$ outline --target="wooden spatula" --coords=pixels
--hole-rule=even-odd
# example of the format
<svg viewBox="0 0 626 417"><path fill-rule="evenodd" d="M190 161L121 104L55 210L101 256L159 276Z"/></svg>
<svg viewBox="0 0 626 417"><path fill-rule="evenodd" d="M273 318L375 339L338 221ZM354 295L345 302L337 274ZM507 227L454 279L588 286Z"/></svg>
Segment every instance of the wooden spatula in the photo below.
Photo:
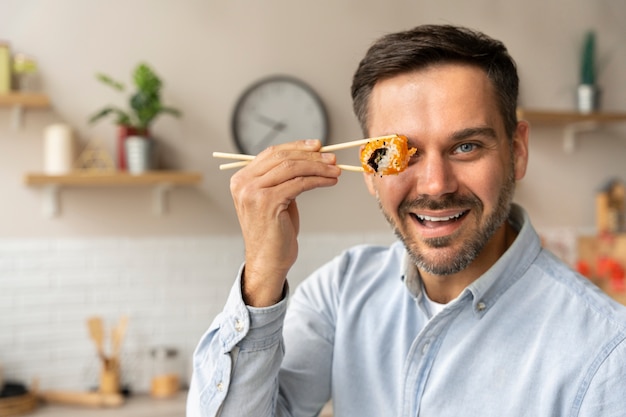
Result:
<svg viewBox="0 0 626 417"><path fill-rule="evenodd" d="M96 346L98 354L103 361L106 361L106 356L104 352L104 328L102 320L100 317L90 317L87 322L91 339L93 340Z"/></svg>
<svg viewBox="0 0 626 417"><path fill-rule="evenodd" d="M128 316L122 316L119 321L118 325L113 329L112 334L112 341L111 339L112 347L112 358L115 360L119 360L122 342L125 335L128 322Z"/></svg>

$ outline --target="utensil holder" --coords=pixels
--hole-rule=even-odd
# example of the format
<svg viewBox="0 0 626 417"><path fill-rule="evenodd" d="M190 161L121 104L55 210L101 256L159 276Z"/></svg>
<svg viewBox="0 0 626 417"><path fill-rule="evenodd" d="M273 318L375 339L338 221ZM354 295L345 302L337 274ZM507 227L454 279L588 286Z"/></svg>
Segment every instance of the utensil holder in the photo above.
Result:
<svg viewBox="0 0 626 417"><path fill-rule="evenodd" d="M100 376L100 383L99 392L103 394L115 394L120 392L120 376L119 369L115 366L112 367L104 365L102 369Z"/></svg>

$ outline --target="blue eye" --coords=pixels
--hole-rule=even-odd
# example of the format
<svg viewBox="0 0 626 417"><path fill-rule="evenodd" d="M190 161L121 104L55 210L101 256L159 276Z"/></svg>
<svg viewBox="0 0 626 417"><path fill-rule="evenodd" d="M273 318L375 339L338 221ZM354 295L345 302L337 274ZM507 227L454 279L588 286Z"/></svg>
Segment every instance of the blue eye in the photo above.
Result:
<svg viewBox="0 0 626 417"><path fill-rule="evenodd" d="M456 151L462 153L467 153L473 151L476 147L477 145L473 143L463 143L456 148Z"/></svg>

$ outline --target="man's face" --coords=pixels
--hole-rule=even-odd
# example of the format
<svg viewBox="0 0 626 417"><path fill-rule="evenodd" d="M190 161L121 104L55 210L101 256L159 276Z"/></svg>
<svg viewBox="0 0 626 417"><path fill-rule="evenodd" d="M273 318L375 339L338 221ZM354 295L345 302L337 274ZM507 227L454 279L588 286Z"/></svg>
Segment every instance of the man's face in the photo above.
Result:
<svg viewBox="0 0 626 417"><path fill-rule="evenodd" d="M366 174L366 182L371 193L376 196L384 214L420 269L431 274L442 275L455 274L463 270L475 260L483 258L490 262L497 258L503 250L493 237L503 226L508 214L516 180L524 176L527 160L527 124L520 123L515 133L512 147L506 135L503 122L497 107L492 84L483 71L473 66L453 64L444 64L397 76L378 82L372 92L369 117L369 136L378 136L397 133L407 136L410 146L418 149L406 170L398 175L380 176Z"/></svg>

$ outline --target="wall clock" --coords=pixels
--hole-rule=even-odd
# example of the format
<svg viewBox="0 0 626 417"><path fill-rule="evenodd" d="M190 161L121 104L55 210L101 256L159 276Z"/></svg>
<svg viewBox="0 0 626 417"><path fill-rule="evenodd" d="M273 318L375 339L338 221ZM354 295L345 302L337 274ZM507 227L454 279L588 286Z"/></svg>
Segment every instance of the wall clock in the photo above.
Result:
<svg viewBox="0 0 626 417"><path fill-rule="evenodd" d="M326 110L322 101L315 91L301 80L290 76L277 75L261 79L246 89L238 99L232 117L232 131L235 143L240 152L255 155L269 146L301 139L320 139L324 145L328 138L328 119Z"/></svg>

